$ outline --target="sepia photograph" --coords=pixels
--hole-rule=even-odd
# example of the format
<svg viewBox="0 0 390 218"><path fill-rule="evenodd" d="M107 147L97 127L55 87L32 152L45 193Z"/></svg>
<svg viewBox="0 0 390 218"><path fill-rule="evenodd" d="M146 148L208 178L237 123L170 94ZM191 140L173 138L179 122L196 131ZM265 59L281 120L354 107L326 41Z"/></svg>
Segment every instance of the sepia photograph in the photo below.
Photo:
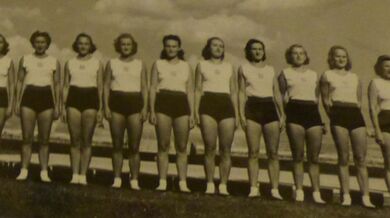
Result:
<svg viewBox="0 0 390 218"><path fill-rule="evenodd" d="M132 218L178 218L329 217L390 217L390 21L389 17L390 1L377 0L60 0L0 0L0 218L78 218Z"/></svg>

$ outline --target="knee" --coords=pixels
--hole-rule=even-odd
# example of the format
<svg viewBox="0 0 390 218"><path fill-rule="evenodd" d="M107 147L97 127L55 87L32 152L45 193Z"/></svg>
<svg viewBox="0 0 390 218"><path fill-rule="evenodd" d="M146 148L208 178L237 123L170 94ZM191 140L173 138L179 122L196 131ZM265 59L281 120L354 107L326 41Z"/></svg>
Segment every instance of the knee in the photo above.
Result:
<svg viewBox="0 0 390 218"><path fill-rule="evenodd" d="M208 155L215 155L216 153L216 146L212 145L206 145L205 148L205 154Z"/></svg>
<svg viewBox="0 0 390 218"><path fill-rule="evenodd" d="M23 139L23 144L26 145L31 145L33 142L33 136L24 136Z"/></svg>
<svg viewBox="0 0 390 218"><path fill-rule="evenodd" d="M176 152L179 154L186 154L187 152L187 146L185 145L181 145L176 147Z"/></svg>
<svg viewBox="0 0 390 218"><path fill-rule="evenodd" d="M166 153L169 152L170 143L168 142L160 142L158 146L158 151L162 153Z"/></svg>
<svg viewBox="0 0 390 218"><path fill-rule="evenodd" d="M231 155L231 149L226 147L221 146L219 153L220 153L221 158L229 158Z"/></svg>
<svg viewBox="0 0 390 218"><path fill-rule="evenodd" d="M340 166L344 167L349 165L349 154L341 154L340 156L339 154L338 162L339 166Z"/></svg>
<svg viewBox="0 0 390 218"><path fill-rule="evenodd" d="M310 160L310 164L319 164L319 156L317 155L318 156L312 155L314 156L310 157L309 162Z"/></svg>
<svg viewBox="0 0 390 218"><path fill-rule="evenodd" d="M129 153L132 155L140 153L139 152L139 145L138 144L136 145L130 145L129 143L128 150L129 148Z"/></svg>
<svg viewBox="0 0 390 218"><path fill-rule="evenodd" d="M354 155L354 160L356 167L365 167L366 165L365 157L362 155L356 155L355 157Z"/></svg>
<svg viewBox="0 0 390 218"><path fill-rule="evenodd" d="M267 156L269 160L279 160L278 152L275 150L271 150L267 152Z"/></svg>
<svg viewBox="0 0 390 218"><path fill-rule="evenodd" d="M293 156L293 161L297 163L303 162L304 160L304 152L296 152Z"/></svg>
<svg viewBox="0 0 390 218"><path fill-rule="evenodd" d="M251 149L248 151L248 155L249 159L258 159L259 157L259 149Z"/></svg>

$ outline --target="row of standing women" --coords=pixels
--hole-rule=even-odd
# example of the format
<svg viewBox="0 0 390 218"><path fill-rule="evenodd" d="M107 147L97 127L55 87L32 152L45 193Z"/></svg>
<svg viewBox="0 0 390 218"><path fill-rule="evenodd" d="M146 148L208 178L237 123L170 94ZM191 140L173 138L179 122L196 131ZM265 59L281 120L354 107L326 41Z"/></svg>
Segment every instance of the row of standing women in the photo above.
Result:
<svg viewBox="0 0 390 218"><path fill-rule="evenodd" d="M51 41L49 33L36 31L30 38L35 52L21 58L17 76L15 76L12 60L7 56L8 44L4 37L0 36L0 48L2 56L0 60L1 87L0 92L0 128L13 112L21 118L23 141L21 156L21 170L17 180L27 179L35 124L38 123L39 157L41 168L41 181L50 182L48 174L49 142L52 121L60 117L67 121L71 140L70 155L73 174L71 183L87 185L86 175L91 158L91 143L96 124L105 118L109 121L113 147L114 187L121 187L124 135L127 130L129 152L130 184L132 189L139 189L138 180L140 165L139 147L144 123L148 119L155 127L158 145L157 160L159 183L157 190L167 190L168 154L172 129L173 131L180 191L189 192L186 181L187 169L187 147L190 129L199 124L205 147L205 170L207 182L206 193L211 194L217 192L214 181L215 159L218 144L220 157L219 168L220 182L218 188L218 194L228 195L227 184L231 167L231 147L236 129L240 124L245 131L248 147L248 170L250 186L250 197L259 196L258 175L259 170L258 159L261 135L264 136L268 161L268 169L271 185L271 197L282 200L278 190L279 178L278 146L281 131L286 128L293 159L294 196L296 201L304 201L303 183L305 143L314 202L325 203L321 197L319 159L323 133L325 129L319 112L320 98L330 120L331 132L338 152L339 170L343 205L347 206L351 204L349 185L349 140L351 145L364 207L374 207L370 202L366 161L367 146L366 125L361 112L362 86L358 76L351 71L352 65L346 49L340 46L334 46L330 49L328 59L329 69L320 76L308 67L309 57L304 47L298 44L291 45L284 54L289 67L276 74L272 66L266 64L265 45L260 40L252 39L247 42L245 49L246 62L235 71L231 63L224 60L224 42L220 37L209 38L202 52L203 60L199 62L194 73L185 60L180 38L175 35L164 36L160 59L155 62L149 72L142 61L134 57L137 51L137 43L129 33L122 34L116 38L114 46L120 57L109 60L105 68L92 54L96 48L90 35L80 33L72 44L77 56L66 62L63 73L57 60L46 53ZM377 77L371 81L369 88L369 108L377 142L381 146L385 162L386 182L390 191L390 56L383 55L379 57L375 66Z"/></svg>

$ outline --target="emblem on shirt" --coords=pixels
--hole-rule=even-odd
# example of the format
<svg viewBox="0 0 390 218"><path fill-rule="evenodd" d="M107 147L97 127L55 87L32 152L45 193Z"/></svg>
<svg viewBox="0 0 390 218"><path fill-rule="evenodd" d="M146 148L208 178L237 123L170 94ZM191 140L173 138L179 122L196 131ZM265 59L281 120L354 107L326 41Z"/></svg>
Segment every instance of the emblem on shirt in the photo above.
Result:
<svg viewBox="0 0 390 218"><path fill-rule="evenodd" d="M130 71L129 70L128 66L124 66L123 70L126 72Z"/></svg>
<svg viewBox="0 0 390 218"><path fill-rule="evenodd" d="M79 64L79 69L84 70L85 69L85 65L81 64L80 66Z"/></svg>
<svg viewBox="0 0 390 218"><path fill-rule="evenodd" d="M43 63L41 62L37 62L37 67L41 68L42 66L43 68Z"/></svg>
<svg viewBox="0 0 390 218"><path fill-rule="evenodd" d="M172 71L170 72L171 76L176 77L177 76L177 72L176 71Z"/></svg>
<svg viewBox="0 0 390 218"><path fill-rule="evenodd" d="M301 81L304 82L308 81L305 79L307 78L302 77L301 76Z"/></svg>
<svg viewBox="0 0 390 218"><path fill-rule="evenodd" d="M264 75L260 73L258 74L258 78L263 79L264 77Z"/></svg>
<svg viewBox="0 0 390 218"><path fill-rule="evenodd" d="M217 69L213 72L218 75L221 73L218 69Z"/></svg>

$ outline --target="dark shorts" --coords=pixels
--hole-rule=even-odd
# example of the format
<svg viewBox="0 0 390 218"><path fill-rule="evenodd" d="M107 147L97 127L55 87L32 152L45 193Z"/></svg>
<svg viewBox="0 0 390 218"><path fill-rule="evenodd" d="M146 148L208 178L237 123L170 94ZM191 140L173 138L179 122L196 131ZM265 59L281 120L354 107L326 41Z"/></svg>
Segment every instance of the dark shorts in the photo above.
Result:
<svg viewBox="0 0 390 218"><path fill-rule="evenodd" d="M157 113L161 113L166 115L172 118L173 119L186 115L190 115L190 110L188 101L186 93L182 92L166 90L161 90L156 94L155 111Z"/></svg>
<svg viewBox="0 0 390 218"><path fill-rule="evenodd" d="M8 107L8 93L6 88L0 88L0 108L4 108Z"/></svg>
<svg viewBox="0 0 390 218"><path fill-rule="evenodd" d="M212 117L218 122L219 122L224 119L230 118L234 118L235 117L234 108L232 103L230 94L205 92L203 96L201 98L199 109L199 114L201 115L203 114L208 115Z"/></svg>
<svg viewBox="0 0 390 218"><path fill-rule="evenodd" d="M40 113L46 110L50 109L54 109L54 103L53 98L52 91L50 86L45 86L41 87L39 86L27 85L23 93L22 101L20 106L22 107L26 107L31 109L37 113Z"/></svg>
<svg viewBox="0 0 390 218"><path fill-rule="evenodd" d="M315 102L310 101L294 100L290 100L287 105L286 108L286 123L291 123L295 124L300 125L306 129L308 129L315 126L321 126L323 125L319 112L318 108L318 104Z"/></svg>
<svg viewBox="0 0 390 218"><path fill-rule="evenodd" d="M254 121L262 125L268 124L268 123L276 121L279 121L279 117L272 97L265 98L253 97L248 97L245 107L245 113L246 119Z"/></svg>
<svg viewBox="0 0 390 218"><path fill-rule="evenodd" d="M351 106L335 105L331 107L330 112L330 125L335 126L340 126L347 129L351 131L357 128L364 127L365 127L365 123L360 109L356 106Z"/></svg>
<svg viewBox="0 0 390 218"><path fill-rule="evenodd" d="M120 114L126 117L140 112L143 107L143 99L141 93L137 92L129 92L115 91L111 91L110 94L109 102L109 106L112 112L115 112Z"/></svg>
<svg viewBox="0 0 390 218"><path fill-rule="evenodd" d="M66 107L72 107L80 111L81 112L88 109L93 109L97 110L99 106L99 101L97 88L96 87L86 88L82 88L74 86L70 86L66 103Z"/></svg>
<svg viewBox="0 0 390 218"><path fill-rule="evenodd" d="M390 133L390 110L383 110L379 113L378 117L378 121L382 132Z"/></svg>

